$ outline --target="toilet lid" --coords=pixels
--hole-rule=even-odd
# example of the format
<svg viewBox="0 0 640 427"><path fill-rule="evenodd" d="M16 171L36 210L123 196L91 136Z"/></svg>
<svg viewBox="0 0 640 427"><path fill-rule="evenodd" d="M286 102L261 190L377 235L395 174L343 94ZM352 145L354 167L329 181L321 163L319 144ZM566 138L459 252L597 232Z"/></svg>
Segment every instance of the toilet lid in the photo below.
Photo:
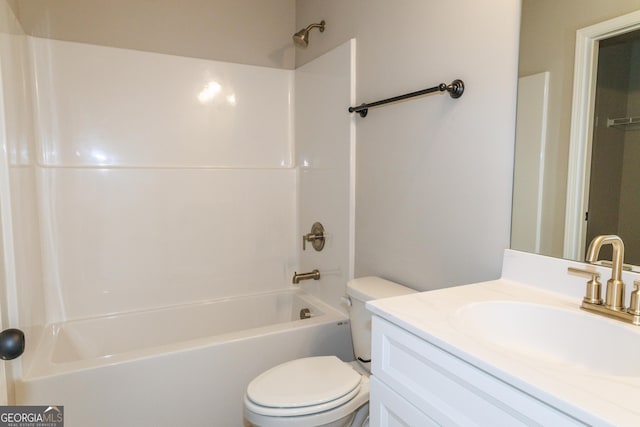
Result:
<svg viewBox="0 0 640 427"><path fill-rule="evenodd" d="M268 370L257 377L250 383L247 389L247 397L254 403L265 407L280 408L295 408L318 405L338 399L357 390L361 380L361 375L354 370L350 365L333 356L323 356L299 359L284 363Z"/></svg>

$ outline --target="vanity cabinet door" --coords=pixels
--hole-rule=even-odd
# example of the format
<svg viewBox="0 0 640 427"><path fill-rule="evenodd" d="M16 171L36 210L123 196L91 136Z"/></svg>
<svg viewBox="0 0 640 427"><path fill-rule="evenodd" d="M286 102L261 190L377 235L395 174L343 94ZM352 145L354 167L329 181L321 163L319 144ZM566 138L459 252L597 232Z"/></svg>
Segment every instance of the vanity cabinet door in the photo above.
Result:
<svg viewBox="0 0 640 427"><path fill-rule="evenodd" d="M408 426L425 427L435 427L440 426L435 421L419 410L380 381L375 376L371 377L370 388L370 427L404 427Z"/></svg>

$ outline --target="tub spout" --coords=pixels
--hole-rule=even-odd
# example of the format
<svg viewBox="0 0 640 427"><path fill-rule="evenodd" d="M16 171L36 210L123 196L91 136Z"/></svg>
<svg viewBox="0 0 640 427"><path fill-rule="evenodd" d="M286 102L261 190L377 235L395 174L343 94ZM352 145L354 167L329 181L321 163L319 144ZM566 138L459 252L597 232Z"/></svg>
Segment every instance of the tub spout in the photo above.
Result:
<svg viewBox="0 0 640 427"><path fill-rule="evenodd" d="M293 284L298 284L302 280L310 280L308 279L319 280L320 278L320 273L318 269L314 269L313 271L306 273L302 273L298 274L297 272L294 272L294 275L292 281Z"/></svg>

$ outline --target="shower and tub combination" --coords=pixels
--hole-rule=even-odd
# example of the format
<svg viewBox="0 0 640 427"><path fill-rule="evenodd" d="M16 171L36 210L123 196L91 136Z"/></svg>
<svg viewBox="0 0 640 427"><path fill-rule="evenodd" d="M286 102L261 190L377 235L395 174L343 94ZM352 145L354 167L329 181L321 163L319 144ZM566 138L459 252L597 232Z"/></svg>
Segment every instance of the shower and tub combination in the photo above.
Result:
<svg viewBox="0 0 640 427"><path fill-rule="evenodd" d="M271 367L296 358L326 355L352 360L349 318L339 300L354 269L349 247L353 211L350 178L353 121L347 114L324 124L327 108L342 110L353 102L354 41L350 41L294 71L101 46L28 36L18 28L9 35L1 32L0 59L4 104L17 106L0 117L7 126L8 157L0 157L3 248L13 256L14 281L7 282L10 305L6 327L17 326L26 332L26 349L20 358L5 363L13 375L9 399L19 404L64 405L67 425L242 425L242 396L251 379ZM329 232L322 259L301 251L300 237L316 219L322 219ZM323 278L291 284L295 271L307 272L316 269ZM313 167L318 146L328 155L324 170ZM1 14L12 13L5 0L0 0ZM317 189L333 187L332 194Z"/></svg>

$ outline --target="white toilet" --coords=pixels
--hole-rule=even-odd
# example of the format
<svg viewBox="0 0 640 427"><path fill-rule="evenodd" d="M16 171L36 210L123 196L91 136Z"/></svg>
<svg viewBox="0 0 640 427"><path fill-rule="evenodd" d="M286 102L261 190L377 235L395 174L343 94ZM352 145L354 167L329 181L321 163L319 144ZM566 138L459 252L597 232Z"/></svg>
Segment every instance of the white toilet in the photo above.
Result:
<svg viewBox="0 0 640 427"><path fill-rule="evenodd" d="M412 293L417 291L377 277L364 277L349 281L347 288L351 329L354 351L357 361L346 363L334 356L323 356L298 359L281 364L262 373L249 384L244 399L245 422L248 426L265 427L343 427L350 426L361 427L368 416L370 357L371 347L371 315L365 308L366 301Z"/></svg>

